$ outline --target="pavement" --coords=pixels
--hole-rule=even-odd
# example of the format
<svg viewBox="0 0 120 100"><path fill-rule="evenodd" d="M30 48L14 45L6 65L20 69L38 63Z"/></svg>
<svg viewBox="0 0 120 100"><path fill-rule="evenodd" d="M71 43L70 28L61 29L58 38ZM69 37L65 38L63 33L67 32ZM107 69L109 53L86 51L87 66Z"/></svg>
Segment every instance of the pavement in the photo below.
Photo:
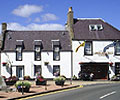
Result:
<svg viewBox="0 0 120 100"><path fill-rule="evenodd" d="M64 86L63 87L61 86L56 86L54 81L47 81L47 85L46 86L38 85L36 87L35 82L36 81L31 81L32 85L30 89L30 92L29 93L25 93L23 94L17 91L15 87L15 86L8 87L11 88L13 91L10 92L0 91L0 100L8 100L19 99L23 97L26 97L40 94L47 93L60 90L66 89L73 88L81 86L82 87L88 85L86 86L98 84L116 83L117 82L103 80L95 81L82 81L78 80L76 81L71 81L73 82L69 81L66 81Z"/></svg>

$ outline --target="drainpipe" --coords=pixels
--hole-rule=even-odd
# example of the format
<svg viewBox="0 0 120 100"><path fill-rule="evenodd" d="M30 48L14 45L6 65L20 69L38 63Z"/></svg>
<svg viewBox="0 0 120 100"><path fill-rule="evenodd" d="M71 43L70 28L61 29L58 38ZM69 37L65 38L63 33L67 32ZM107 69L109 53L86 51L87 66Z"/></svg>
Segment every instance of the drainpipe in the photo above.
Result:
<svg viewBox="0 0 120 100"><path fill-rule="evenodd" d="M71 51L71 75L70 84L72 84L73 71L73 51Z"/></svg>

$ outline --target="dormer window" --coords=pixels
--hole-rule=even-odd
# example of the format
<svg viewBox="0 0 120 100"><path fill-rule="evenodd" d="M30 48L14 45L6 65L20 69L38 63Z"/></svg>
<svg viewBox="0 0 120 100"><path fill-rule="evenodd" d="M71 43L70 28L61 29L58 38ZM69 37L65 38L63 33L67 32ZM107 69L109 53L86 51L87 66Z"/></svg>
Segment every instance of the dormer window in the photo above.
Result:
<svg viewBox="0 0 120 100"><path fill-rule="evenodd" d="M99 31L103 30L103 28L102 24L93 24L89 25L89 30L92 31Z"/></svg>
<svg viewBox="0 0 120 100"><path fill-rule="evenodd" d="M97 30L99 31L103 30L103 26L100 24L97 25Z"/></svg>
<svg viewBox="0 0 120 100"><path fill-rule="evenodd" d="M40 61L41 59L41 47L42 43L41 40L35 40L34 43L34 53L35 61Z"/></svg>
<svg viewBox="0 0 120 100"><path fill-rule="evenodd" d="M60 41L58 40L59 41L55 40L57 41L52 41L53 43L53 60L58 61L60 60Z"/></svg>
<svg viewBox="0 0 120 100"><path fill-rule="evenodd" d="M22 61L22 46L18 45L20 46L16 46L16 61Z"/></svg>
<svg viewBox="0 0 120 100"><path fill-rule="evenodd" d="M96 30L96 26L94 25L89 25L89 29L92 31L95 31Z"/></svg>
<svg viewBox="0 0 120 100"><path fill-rule="evenodd" d="M23 44L23 40L16 40L16 61L22 61L22 56Z"/></svg>
<svg viewBox="0 0 120 100"><path fill-rule="evenodd" d="M34 51L35 55L35 61L40 61L41 59L41 47L38 45L36 45L35 48L35 53Z"/></svg>

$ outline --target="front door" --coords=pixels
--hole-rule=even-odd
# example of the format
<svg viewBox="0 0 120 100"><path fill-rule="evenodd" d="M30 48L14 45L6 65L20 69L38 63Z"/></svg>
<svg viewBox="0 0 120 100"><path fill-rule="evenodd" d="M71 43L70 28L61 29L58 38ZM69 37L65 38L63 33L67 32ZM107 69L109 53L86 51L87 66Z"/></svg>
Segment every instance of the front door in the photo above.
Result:
<svg viewBox="0 0 120 100"><path fill-rule="evenodd" d="M22 66L17 66L16 72L16 76L20 79L23 79L24 73L24 67Z"/></svg>

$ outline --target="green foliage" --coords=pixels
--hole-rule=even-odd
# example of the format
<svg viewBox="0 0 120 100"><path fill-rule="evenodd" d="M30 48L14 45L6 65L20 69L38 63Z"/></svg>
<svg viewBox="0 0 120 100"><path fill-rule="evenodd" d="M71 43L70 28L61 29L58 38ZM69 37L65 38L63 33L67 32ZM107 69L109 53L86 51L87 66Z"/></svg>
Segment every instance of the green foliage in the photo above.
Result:
<svg viewBox="0 0 120 100"><path fill-rule="evenodd" d="M59 76L53 79L53 80L57 82L60 81L66 81L66 78L62 76Z"/></svg>
<svg viewBox="0 0 120 100"><path fill-rule="evenodd" d="M77 77L75 75L71 78L74 80L77 80Z"/></svg>
<svg viewBox="0 0 120 100"><path fill-rule="evenodd" d="M30 88L31 87L31 83L28 81L17 81L15 85L16 87L17 88L22 86L25 87L29 87Z"/></svg>

